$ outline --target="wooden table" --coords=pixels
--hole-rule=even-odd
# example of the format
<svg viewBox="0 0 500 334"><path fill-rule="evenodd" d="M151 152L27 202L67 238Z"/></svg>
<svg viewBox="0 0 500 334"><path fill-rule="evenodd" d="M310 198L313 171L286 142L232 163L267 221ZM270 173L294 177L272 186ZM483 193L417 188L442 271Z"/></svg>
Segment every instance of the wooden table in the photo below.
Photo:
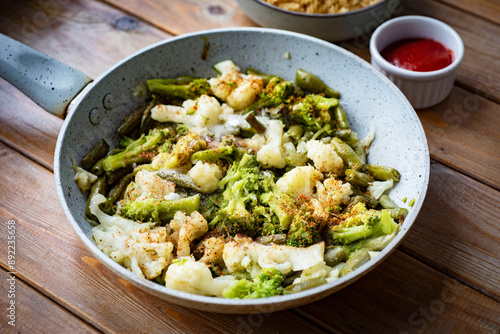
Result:
<svg viewBox="0 0 500 334"><path fill-rule="evenodd" d="M453 26L465 41L466 53L453 92L442 104L417 112L425 130L432 158L430 183L425 203L413 228L401 246L378 268L352 285L325 299L303 307L271 314L223 315L191 310L163 301L136 288L114 274L93 257L73 231L64 214L57 198L53 173L53 158L56 138L62 124L61 120L46 113L9 84L0 79L0 282L1 290L0 333L59 333L102 332L135 333L223 332L322 333L500 333L500 4L498 0L415 0L406 2L404 14L415 13L437 18ZM80 70L95 78L122 58L154 42L191 31L228 26L254 26L233 0L141 0L15 0L0 3L0 31ZM366 41L356 40L339 44L369 60ZM8 226L15 226L15 263L10 267L8 256ZM8 324L8 305L15 299L15 328ZM15 285L7 280L15 271ZM12 286L15 297L9 294Z"/></svg>

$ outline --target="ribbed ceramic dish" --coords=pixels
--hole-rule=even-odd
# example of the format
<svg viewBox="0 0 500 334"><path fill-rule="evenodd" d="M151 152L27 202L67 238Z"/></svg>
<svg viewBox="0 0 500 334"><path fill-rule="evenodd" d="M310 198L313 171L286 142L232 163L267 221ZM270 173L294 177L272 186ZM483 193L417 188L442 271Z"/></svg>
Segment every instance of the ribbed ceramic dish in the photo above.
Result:
<svg viewBox="0 0 500 334"><path fill-rule="evenodd" d="M96 258L102 262L117 274L116 279L124 278L136 286L168 301L189 307L213 312L236 313L271 312L302 305L327 296L355 281L380 264L396 247L406 235L414 222L424 200L429 176L429 153L423 129L414 110L395 85L358 57L339 47L315 38L295 33L269 29L249 28L234 28L205 31L181 36L155 44L124 60L97 79L71 104L69 114L58 138L55 159L55 173L58 194L67 217L77 233ZM149 78L158 77L173 77L186 74L204 77L217 75L211 67L216 63L230 58L243 70L250 66L267 73L272 73L293 81L296 69L300 68L317 75L326 83L341 92L342 96L340 100L346 111L353 129L363 138L372 126L377 134L369 156L369 162L392 166L400 171L402 178L390 195L397 204L404 206L401 198L415 199L415 203L396 238L375 258L353 272L329 284L295 294L254 300L235 300L194 295L170 289L138 277L103 254L96 246L92 238L91 225L85 219L86 199L81 193L73 180L73 159L79 161L100 138L105 138L109 143L117 144L116 129L127 113L144 102L143 98L137 98L132 95L132 88ZM206 43L211 43L205 60L202 56ZM100 113L100 120L96 122L95 114Z"/></svg>

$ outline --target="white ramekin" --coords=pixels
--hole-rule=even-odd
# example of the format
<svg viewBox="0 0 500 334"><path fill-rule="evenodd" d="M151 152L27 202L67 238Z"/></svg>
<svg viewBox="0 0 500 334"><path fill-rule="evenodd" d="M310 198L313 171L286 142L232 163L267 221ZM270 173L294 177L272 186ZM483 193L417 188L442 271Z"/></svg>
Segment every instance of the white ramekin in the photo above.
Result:
<svg viewBox="0 0 500 334"><path fill-rule="evenodd" d="M371 64L397 85L405 95L415 109L427 108L444 100L449 94L453 86L457 71L464 55L464 45L456 31L446 24L438 20L422 16L402 16L388 21L377 28L373 34L370 41ZM453 51L453 62L448 66L439 70L427 72L417 72L399 68L391 64L382 57L380 52L393 42L409 38L429 38L440 42Z"/></svg>

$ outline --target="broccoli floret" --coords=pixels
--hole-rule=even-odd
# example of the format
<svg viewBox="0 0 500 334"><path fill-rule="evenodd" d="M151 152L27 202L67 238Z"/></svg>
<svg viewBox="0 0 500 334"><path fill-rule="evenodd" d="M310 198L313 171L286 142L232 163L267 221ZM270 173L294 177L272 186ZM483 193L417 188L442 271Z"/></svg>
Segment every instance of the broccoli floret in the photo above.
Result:
<svg viewBox="0 0 500 334"><path fill-rule="evenodd" d="M280 233L283 231L288 230L295 214L297 210L295 203L289 195L282 193L278 190L272 187L271 191L260 196L261 201L269 206L272 212L276 215L272 217L277 221L271 221L268 227L263 229L262 235L266 235ZM271 233L273 229L275 232Z"/></svg>
<svg viewBox="0 0 500 334"><path fill-rule="evenodd" d="M106 157L103 161L103 169L106 171L112 171L116 169L129 166L135 163L143 163L150 162L158 154L158 149L165 141L168 136L170 130L166 129L163 129L159 131L151 131L146 137L143 133L139 139L128 144L125 150L119 153Z"/></svg>
<svg viewBox="0 0 500 334"><path fill-rule="evenodd" d="M138 220L143 222L148 221L165 222L173 218L176 211L181 211L188 215L199 209L200 203L200 197L198 194L190 197L173 200L159 200L152 198L150 198L128 202L123 205L122 210L123 216L130 219Z"/></svg>
<svg viewBox="0 0 500 334"><path fill-rule="evenodd" d="M282 284L283 280L282 274L275 268L264 268L259 275L255 277L252 281L245 280L245 279L233 281L230 285L223 290L222 295L227 298L251 299L269 297L282 294L283 290Z"/></svg>
<svg viewBox="0 0 500 334"><path fill-rule="evenodd" d="M239 233L253 237L257 235L262 221L262 215L265 214L265 210L260 208L261 206L258 201L257 195L263 192L262 184L267 175L260 172L260 167L254 155L248 154L244 154L240 161L235 161L225 176L219 183L219 188L224 189L222 193L210 197L207 202L211 212L215 214L210 223L211 227L219 231L233 236Z"/></svg>
<svg viewBox="0 0 500 334"><path fill-rule="evenodd" d="M166 169L179 167L184 165L190 161L193 154L194 153L205 148L206 148L206 143L200 134L194 133L188 133L180 138L173 148L171 153L164 152L159 154L153 159L152 163L152 167L157 170L164 168Z"/></svg>
<svg viewBox="0 0 500 334"><path fill-rule="evenodd" d="M302 208L294 217L289 230L287 234L287 243L289 246L300 247L306 247L319 242L321 239L321 233L324 226L323 222L316 217L316 219L313 215L313 211L307 208Z"/></svg>
<svg viewBox="0 0 500 334"><path fill-rule="evenodd" d="M296 87L292 81L287 81L280 77L277 76L272 78L266 86L262 91L259 99L254 103L245 109L243 113L247 113L253 110L261 110L265 108L274 108L279 106L288 104L292 103L297 95L302 95L302 93L298 87Z"/></svg>
<svg viewBox="0 0 500 334"><path fill-rule="evenodd" d="M390 216L389 212L385 210L375 211L377 210L366 210L364 203L357 203L351 211L351 216L338 225L332 227L330 233L330 237L336 242L340 244L350 244L358 240L370 237L376 237L391 234L397 229L398 225Z"/></svg>
<svg viewBox="0 0 500 334"><path fill-rule="evenodd" d="M329 109L338 105L338 100L334 98L327 98L321 95L316 95L312 94L306 96L292 106L287 115L287 120L288 124L294 124L298 123L304 125L307 130L314 132L318 131L328 124L333 128L335 119L330 115Z"/></svg>
<svg viewBox="0 0 500 334"><path fill-rule="evenodd" d="M181 98L185 100L190 99L194 99L204 94L211 94L210 85L207 79L201 79L196 79L187 84L173 84L166 80L159 79L155 79L147 80L147 84L151 92L156 93L163 94L172 97L177 97Z"/></svg>
<svg viewBox="0 0 500 334"><path fill-rule="evenodd" d="M222 141L220 146L214 149L205 150L194 153L192 159L195 161L210 161L215 162L221 160L233 161L239 149L234 142L233 138L227 138Z"/></svg>

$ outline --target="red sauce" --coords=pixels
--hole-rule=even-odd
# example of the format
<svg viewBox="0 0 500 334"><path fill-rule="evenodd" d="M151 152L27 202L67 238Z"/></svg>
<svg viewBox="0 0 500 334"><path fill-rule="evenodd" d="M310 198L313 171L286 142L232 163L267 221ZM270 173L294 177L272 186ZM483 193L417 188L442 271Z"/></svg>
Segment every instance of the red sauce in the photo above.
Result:
<svg viewBox="0 0 500 334"><path fill-rule="evenodd" d="M453 52L441 43L431 39L417 38L415 39L404 39L391 44L383 50L381 54L387 61L396 66L403 69L420 72L424 72L433 71L445 68L453 62Z"/></svg>

